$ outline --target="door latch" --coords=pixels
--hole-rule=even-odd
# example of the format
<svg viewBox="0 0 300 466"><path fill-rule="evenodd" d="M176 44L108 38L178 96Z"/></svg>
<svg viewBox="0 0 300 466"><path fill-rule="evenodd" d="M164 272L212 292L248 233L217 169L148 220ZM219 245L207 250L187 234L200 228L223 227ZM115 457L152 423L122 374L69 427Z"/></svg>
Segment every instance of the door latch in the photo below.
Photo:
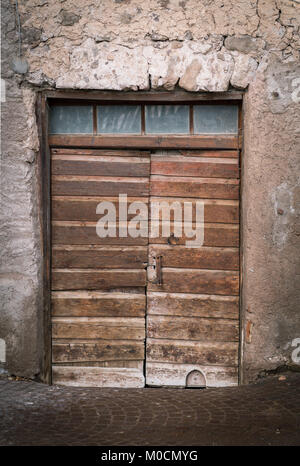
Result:
<svg viewBox="0 0 300 466"><path fill-rule="evenodd" d="M162 256L160 255L156 255L158 256L153 257L153 264L149 266L148 267L147 269L148 281L154 284L161 285L162 283Z"/></svg>
<svg viewBox="0 0 300 466"><path fill-rule="evenodd" d="M156 256L156 268L157 284L160 285L162 284L162 257L163 256L160 255Z"/></svg>

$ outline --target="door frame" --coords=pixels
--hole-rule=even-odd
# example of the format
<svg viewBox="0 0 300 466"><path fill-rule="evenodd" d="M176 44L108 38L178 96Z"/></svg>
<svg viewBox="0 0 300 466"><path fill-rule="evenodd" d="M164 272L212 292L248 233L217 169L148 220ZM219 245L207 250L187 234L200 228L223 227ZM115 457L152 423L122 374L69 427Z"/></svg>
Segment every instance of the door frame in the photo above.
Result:
<svg viewBox="0 0 300 466"><path fill-rule="evenodd" d="M242 220L241 197L243 177L242 160L243 139L242 135L243 125L243 91L232 90L222 93L194 93L180 90L170 91L133 91L129 92L117 91L39 91L36 100L36 117L40 147L37 166L38 170L39 218L41 237L42 270L41 275L42 286L41 325L42 339L41 370L40 377L43 383L52 384L51 300L51 182L50 147L84 147L117 149L125 147L143 149L239 149L240 185L239 211L240 239L240 268L239 311L239 341L238 374L239 384L242 383L242 361L243 325L241 312L242 306L242 291L243 281ZM54 104L82 104L91 103L94 107L102 101L108 103L112 102L116 104L125 103L131 103L192 104L199 102L213 104L237 104L239 109L238 118L238 136L226 135L212 136L190 134L186 136L166 135L113 136L87 135L48 135L49 105ZM94 134L96 129L94 124Z"/></svg>

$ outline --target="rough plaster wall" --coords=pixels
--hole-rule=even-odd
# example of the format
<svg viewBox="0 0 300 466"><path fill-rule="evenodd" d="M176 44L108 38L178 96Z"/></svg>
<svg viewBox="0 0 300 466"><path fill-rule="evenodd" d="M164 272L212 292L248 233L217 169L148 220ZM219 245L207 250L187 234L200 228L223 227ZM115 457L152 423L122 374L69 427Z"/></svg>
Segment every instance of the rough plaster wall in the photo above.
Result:
<svg viewBox="0 0 300 466"><path fill-rule="evenodd" d="M245 327L249 329L251 335L245 336L244 351L244 373L245 381L251 380L260 372L291 364L292 341L300 335L300 222L300 131L299 97L297 103L292 100L293 82L300 74L300 64L296 67L291 63L283 64L273 57L269 57L260 67L246 97L245 106L244 174L242 200L243 200L244 272L243 304Z"/></svg>
<svg viewBox="0 0 300 466"><path fill-rule="evenodd" d="M1 264L0 268L1 308L1 314L0 337L5 341L6 353L0 367L8 369L11 373L34 377L40 370L41 347L40 334L40 297L41 291L40 266L41 262L39 238L36 157L38 149L38 140L36 128L34 104L35 100L35 92L30 89L19 87L7 60L16 52L16 44L14 38L15 19L10 10L3 14L9 31L2 41L2 76L6 82L6 102L2 103L1 134L1 222L0 237L1 243L0 252Z"/></svg>
<svg viewBox="0 0 300 466"><path fill-rule="evenodd" d="M243 199L244 261L243 326L248 330L244 332L244 381L252 380L261 372L290 362L291 341L300 331L298 318L299 300L297 280L297 243L300 233L296 231L298 184L296 174L299 106L291 98L299 71L299 37L300 3L295 0L143 0L93 0L19 0L22 37L23 74L17 61L17 31L14 1L4 0L2 4L4 41L2 74L7 85L7 101L3 107L2 159L3 194L2 273L3 293L0 337L6 341L7 355L6 367L10 372L33 376L39 372L42 347L40 279L41 261L39 235L36 154L38 149L34 113L34 101L37 90L48 88L133 90L182 88L189 91L225 91L231 87L247 89L245 107L245 142Z"/></svg>

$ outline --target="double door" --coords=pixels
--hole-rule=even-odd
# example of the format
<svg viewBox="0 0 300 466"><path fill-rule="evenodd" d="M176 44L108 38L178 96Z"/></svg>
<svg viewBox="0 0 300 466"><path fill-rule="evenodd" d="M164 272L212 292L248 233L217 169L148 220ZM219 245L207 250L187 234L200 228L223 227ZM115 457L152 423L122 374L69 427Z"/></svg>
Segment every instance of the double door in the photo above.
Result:
<svg viewBox="0 0 300 466"><path fill-rule="evenodd" d="M69 385L111 387L176 386L222 386L238 384L239 311L239 164L238 151L227 150L209 151L160 151L76 149L55 148L51 149L52 289L52 383Z"/></svg>

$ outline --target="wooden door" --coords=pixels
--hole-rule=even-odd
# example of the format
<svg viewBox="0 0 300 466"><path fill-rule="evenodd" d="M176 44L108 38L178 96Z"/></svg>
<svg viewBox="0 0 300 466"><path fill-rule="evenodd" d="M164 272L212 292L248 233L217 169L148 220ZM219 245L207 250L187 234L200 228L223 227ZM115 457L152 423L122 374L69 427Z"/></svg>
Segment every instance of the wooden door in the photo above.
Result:
<svg viewBox="0 0 300 466"><path fill-rule="evenodd" d="M147 301L145 296L148 237L124 237L119 234L119 194L127 194L128 202L140 200L148 203L150 162L149 153L135 150L114 150L70 149L57 148L51 150L51 182L52 250L52 367L53 383L86 386L144 387L145 306ZM96 212L97 206L104 201L115 205L117 230L116 237L99 237L96 232L96 226L99 216Z"/></svg>
<svg viewBox="0 0 300 466"><path fill-rule="evenodd" d="M234 385L238 380L239 310L239 159L237 150L203 151L162 151L153 153L137 150L109 150L52 148L51 155L52 274L52 365L53 383L84 386L123 387L162 386L211 386ZM147 205L156 202L178 203L184 211L184 203L190 202L194 213L197 200L204 201L204 243L202 247L187 248L186 235L176 236L174 211L170 211L170 235L164 236L160 227L158 237L121 235L119 228L124 220L119 215L119 194L126 194L128 205L139 200ZM106 201L115 207L116 237L98 237L96 227L99 217L96 206ZM164 221L159 210L158 221ZM150 232L153 219L150 212Z"/></svg>
<svg viewBox="0 0 300 466"><path fill-rule="evenodd" d="M191 202L194 210L196 201L202 199L204 203L204 242L202 247L190 248L185 246L187 239L184 235L178 238L172 229L169 238L161 234L155 238L150 237L149 252L150 275L147 290L147 321L146 384L152 386L222 386L238 384L239 306L239 162L238 151L221 151L195 151L159 152L151 156L150 200L151 204L164 201L171 204L178 200L183 210L184 202ZM171 220L175 220L173 211L171 211ZM163 220L159 210L160 224Z"/></svg>

